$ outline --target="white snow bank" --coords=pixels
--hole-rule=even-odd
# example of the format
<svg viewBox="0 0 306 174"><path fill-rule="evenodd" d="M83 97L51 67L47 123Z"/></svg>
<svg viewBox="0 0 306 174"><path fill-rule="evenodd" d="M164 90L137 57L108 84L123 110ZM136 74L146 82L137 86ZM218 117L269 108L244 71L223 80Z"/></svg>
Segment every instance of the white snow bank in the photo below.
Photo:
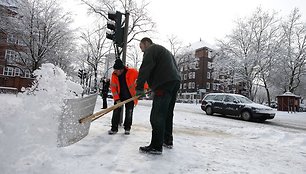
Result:
<svg viewBox="0 0 306 174"><path fill-rule="evenodd" d="M0 169L4 169L1 173L9 174L27 171L30 173L36 173L30 170L41 171L38 169L43 168L46 173L54 173L54 171L45 169L51 168L51 164L52 160L57 154L58 149L56 148L57 130L58 124L57 119L61 112L61 108L63 104L63 99L68 98L76 98L76 93L79 94L82 92L82 87L68 80L66 74L59 68L51 64L43 64L40 70L33 72L37 76L37 80L31 88L23 93L17 95L0 94L0 114L0 141L1 146L0 151L0 159L7 159L1 162Z"/></svg>

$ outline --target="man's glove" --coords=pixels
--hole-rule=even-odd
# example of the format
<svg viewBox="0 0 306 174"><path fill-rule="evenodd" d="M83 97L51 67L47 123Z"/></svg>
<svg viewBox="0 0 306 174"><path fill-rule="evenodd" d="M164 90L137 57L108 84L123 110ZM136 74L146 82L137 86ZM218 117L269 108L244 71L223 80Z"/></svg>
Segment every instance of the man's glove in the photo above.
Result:
<svg viewBox="0 0 306 174"><path fill-rule="evenodd" d="M146 96L144 90L136 90L136 96L140 96L140 98L142 98Z"/></svg>

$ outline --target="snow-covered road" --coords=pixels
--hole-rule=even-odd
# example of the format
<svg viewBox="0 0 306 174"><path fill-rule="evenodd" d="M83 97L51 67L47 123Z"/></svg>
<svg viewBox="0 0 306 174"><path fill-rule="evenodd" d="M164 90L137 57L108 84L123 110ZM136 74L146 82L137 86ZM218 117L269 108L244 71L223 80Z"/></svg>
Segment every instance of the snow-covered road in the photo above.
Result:
<svg viewBox="0 0 306 174"><path fill-rule="evenodd" d="M131 135L127 136L123 135L123 130L120 130L118 134L111 136L107 134L110 124L111 115L110 114L98 120L92 124L89 135L79 143L63 149L61 153L61 158L56 160L55 165L57 169L73 174L86 172L91 173L162 173L171 173L175 174L180 173L252 173L256 174L261 173L290 173L301 174L306 173L306 139L304 131L295 130L258 123L241 121L240 120L214 116L208 116L200 109L199 105L181 104L177 104L175 111L174 128L174 148L171 150L165 148L162 156L154 156L138 153L138 147L149 143L151 130L149 121L150 101L140 101L140 104L135 108L134 117L134 123Z"/></svg>
<svg viewBox="0 0 306 174"><path fill-rule="evenodd" d="M4 102L11 101L7 108L8 116L0 116L0 147L0 171L4 174L80 174L88 173L93 174L125 174L129 173L138 174L201 174L205 173L222 174L242 173L259 174L293 174L306 174L306 134L304 130L276 126L266 123L248 122L230 118L215 116L208 116L200 109L200 105L186 104L177 104L175 109L174 126L174 149L164 149L162 156L156 156L139 153L138 148L149 143L151 136L151 127L149 121L149 115L151 107L151 101L140 101L134 111L133 124L130 135L123 135L123 128L115 135L108 135L107 132L110 128L111 113L104 116L92 122L89 133L84 139L68 147L58 148L54 146L56 140L46 133L53 134L52 123L39 118L42 116L34 113L43 113L40 108L34 108L28 113L28 105L23 106L18 98L7 98ZM286 119L298 123L304 123L306 118L303 113L289 114L285 112L278 112L275 120L286 121ZM101 98L98 96L95 111L99 111L102 105ZM19 107L18 111L11 109L16 103ZM15 121L8 123L7 119Z"/></svg>

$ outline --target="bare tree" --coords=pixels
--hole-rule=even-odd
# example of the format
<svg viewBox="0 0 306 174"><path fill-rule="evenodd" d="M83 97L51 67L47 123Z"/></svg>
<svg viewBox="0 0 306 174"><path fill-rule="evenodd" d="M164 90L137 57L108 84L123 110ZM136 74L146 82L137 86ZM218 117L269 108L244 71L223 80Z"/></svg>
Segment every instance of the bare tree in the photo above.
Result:
<svg viewBox="0 0 306 174"><path fill-rule="evenodd" d="M247 91L246 95L253 100L256 94L258 84L263 84L266 90L268 100L270 101L269 87L268 80L269 80L273 63L276 60L280 46L280 35L278 22L280 21L276 17L277 14L275 13L264 12L261 8L257 8L250 18L240 19L237 22L237 26L230 35L227 36L228 41L219 41L219 46L223 52L223 56L230 57L231 59L235 59L234 70L238 81L246 82Z"/></svg>
<svg viewBox="0 0 306 174"><path fill-rule="evenodd" d="M275 77L280 80L277 81L279 85L283 88L283 91L287 91L294 92L298 87L301 83L301 78L305 75L306 57L306 24L302 22L301 16L298 9L294 9L288 18L282 24L282 31L283 35L282 40L283 45L282 46L282 51L280 57L281 62L278 71L277 69L278 73Z"/></svg>
<svg viewBox="0 0 306 174"><path fill-rule="evenodd" d="M66 40L56 46L54 50L50 51L48 55L48 61L59 67L65 72L66 72L68 76L75 76L76 67L72 65L72 64L76 62L77 48L76 49L77 45L75 43L70 40Z"/></svg>
<svg viewBox="0 0 306 174"><path fill-rule="evenodd" d="M16 1L17 6L18 10L19 19L11 21L11 25L14 25L16 29L14 32L19 34L26 49L24 52L22 59L23 59L24 63L29 65L29 68L32 72L40 67L42 63L48 62L52 62L51 57L54 59L54 52L61 47L61 49L65 49L67 45L72 44L67 41L73 40L72 33L68 27L71 21L69 13L63 13L56 0L23 0L21 1ZM62 51L63 54L65 51Z"/></svg>
<svg viewBox="0 0 306 174"><path fill-rule="evenodd" d="M253 48L255 57L254 57L257 61L257 65L258 77L257 75L258 82L256 82L256 87L254 91L257 92L258 87L263 86L266 92L266 95L269 106L271 100L269 88L273 85L269 81L271 77L272 70L274 69L276 64L273 62L277 62L278 54L280 50L280 42L281 44L280 34L279 19L276 18L277 13L273 13L265 12L260 8L258 8L250 19L254 23L253 28L254 37L253 42ZM256 93L253 94L256 95Z"/></svg>
<svg viewBox="0 0 306 174"><path fill-rule="evenodd" d="M237 25L232 34L228 35L227 40L219 41L219 46L222 51L222 56L227 57L229 61L222 61L225 62L237 61L234 65L223 63L223 66L234 66L235 73L238 74L242 81L247 81L248 95L252 99L256 96L257 87L261 86L265 88L267 97L269 103L271 99L270 94L270 89L276 90L281 88L285 91L290 91L292 92L300 86L301 80L305 74L306 54L306 24L302 22L298 9L294 9L289 18L285 21L277 18L277 14L275 13L264 12L261 8L258 8L250 18L242 19L238 20Z"/></svg>
<svg viewBox="0 0 306 174"><path fill-rule="evenodd" d="M97 89L97 82L98 66L104 62L105 62L105 57L109 52L110 48L111 50L111 45L106 42L105 31L105 27L102 27L98 26L96 30L95 28L94 31L87 31L86 33L82 33L81 39L82 38L85 42L86 43L84 46L87 54L86 59L87 64L91 67L94 73L94 88Z"/></svg>
<svg viewBox="0 0 306 174"><path fill-rule="evenodd" d="M237 81L238 80L246 82L248 82L246 84L247 88L246 95L252 99L253 97L252 90L253 86L253 82L256 77L257 74L256 69L257 64L257 60L254 59L254 53L252 49L252 42L254 38L254 36L252 32L253 28L253 24L251 20L250 22L246 19L241 19L237 21L237 26L230 35L227 36L228 40L229 41L225 41L219 42L219 43L223 49L223 51L227 56L235 59L239 65L239 66L235 68Z"/></svg>
<svg viewBox="0 0 306 174"><path fill-rule="evenodd" d="M176 59L177 55L177 53L178 55L183 48L183 44L182 41L179 41L177 36L173 35L172 35L168 37L168 39L170 46L171 53L173 54Z"/></svg>
<svg viewBox="0 0 306 174"><path fill-rule="evenodd" d="M141 51L137 45L135 44L129 47L129 51L127 55L129 62L133 63L132 64L131 67L133 67L137 69L138 69L142 61L142 56L140 55L142 55Z"/></svg>
<svg viewBox="0 0 306 174"><path fill-rule="evenodd" d="M88 5L90 12L97 14L103 19L106 21L108 19L108 15L107 17L109 11L120 11L124 13L129 13L130 15L129 22L128 39L127 43L129 43L134 40L137 36L142 34L145 33L153 31L155 27L155 24L149 16L149 15L146 9L149 4L142 0L141 5L137 4L136 0L98 0L100 1L94 0L80 0L87 5Z"/></svg>

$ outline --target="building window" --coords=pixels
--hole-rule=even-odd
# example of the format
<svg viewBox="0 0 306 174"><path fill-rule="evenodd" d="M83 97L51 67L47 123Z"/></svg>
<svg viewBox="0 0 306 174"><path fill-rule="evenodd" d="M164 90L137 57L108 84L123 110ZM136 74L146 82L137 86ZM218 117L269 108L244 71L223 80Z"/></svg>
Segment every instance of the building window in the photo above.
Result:
<svg viewBox="0 0 306 174"><path fill-rule="evenodd" d="M184 80L187 80L187 74L184 74Z"/></svg>
<svg viewBox="0 0 306 174"><path fill-rule="evenodd" d="M20 76L21 74L21 70L19 68L15 68L15 76Z"/></svg>
<svg viewBox="0 0 306 174"><path fill-rule="evenodd" d="M213 67L213 63L212 62L208 62L208 69L212 69Z"/></svg>
<svg viewBox="0 0 306 174"><path fill-rule="evenodd" d="M195 89L195 82L193 82L192 85L192 89Z"/></svg>
<svg viewBox="0 0 306 174"><path fill-rule="evenodd" d="M25 76L26 78L30 78L30 71L29 70L25 70Z"/></svg>
<svg viewBox="0 0 306 174"><path fill-rule="evenodd" d="M25 42L22 40L18 39L17 42L18 45L22 46L26 46Z"/></svg>
<svg viewBox="0 0 306 174"><path fill-rule="evenodd" d="M188 75L189 79L195 79L195 72L190 72Z"/></svg>
<svg viewBox="0 0 306 174"><path fill-rule="evenodd" d="M196 69L196 63L198 62L192 62L194 63L190 63L189 66L190 69Z"/></svg>
<svg viewBox="0 0 306 174"><path fill-rule="evenodd" d="M183 72L184 71L184 67L182 66L181 65L180 71Z"/></svg>
<svg viewBox="0 0 306 174"><path fill-rule="evenodd" d="M185 82L183 85L183 89L186 89L187 85Z"/></svg>
<svg viewBox="0 0 306 174"><path fill-rule="evenodd" d="M210 89L210 83L208 81L206 84L206 89Z"/></svg>
<svg viewBox="0 0 306 174"><path fill-rule="evenodd" d="M186 63L185 65L185 71L189 70L188 69L188 65Z"/></svg>
<svg viewBox="0 0 306 174"><path fill-rule="evenodd" d="M217 90L217 84L215 83L213 83L213 90Z"/></svg>
<svg viewBox="0 0 306 174"><path fill-rule="evenodd" d="M6 50L5 58L8 62L9 61L13 60L15 56L15 52L12 50Z"/></svg>
<svg viewBox="0 0 306 174"><path fill-rule="evenodd" d="M210 72L207 72L207 79L210 79L211 77L211 76Z"/></svg>
<svg viewBox="0 0 306 174"><path fill-rule="evenodd" d="M7 37L7 43L10 43L15 44L17 41L16 37L12 34L8 34Z"/></svg>
<svg viewBox="0 0 306 174"><path fill-rule="evenodd" d="M13 75L14 69L15 68L9 67L5 67L4 71L4 75L9 76L13 76L14 74Z"/></svg>
<svg viewBox="0 0 306 174"><path fill-rule="evenodd" d="M211 58L212 56L212 51L209 51L208 49L208 58Z"/></svg>
<svg viewBox="0 0 306 174"><path fill-rule="evenodd" d="M5 59L6 59L8 63L14 63L19 62L19 58L20 60L18 53L16 51L12 50L6 50L5 55Z"/></svg>

